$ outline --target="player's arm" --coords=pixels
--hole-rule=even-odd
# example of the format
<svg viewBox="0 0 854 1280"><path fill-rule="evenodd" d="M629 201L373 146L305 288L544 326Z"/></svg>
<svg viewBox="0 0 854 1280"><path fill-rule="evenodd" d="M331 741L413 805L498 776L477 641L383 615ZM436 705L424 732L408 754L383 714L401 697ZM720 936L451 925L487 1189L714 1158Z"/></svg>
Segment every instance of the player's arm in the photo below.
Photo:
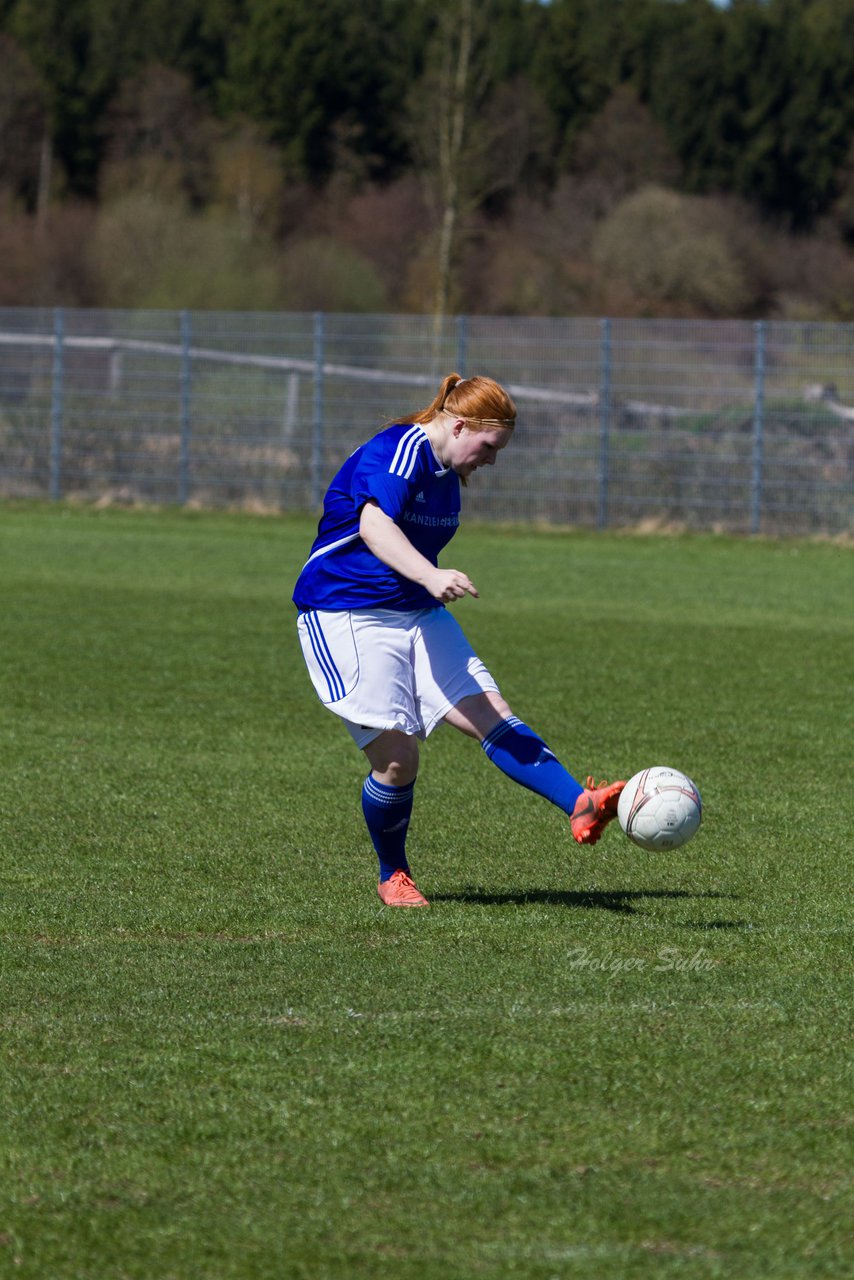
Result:
<svg viewBox="0 0 854 1280"><path fill-rule="evenodd" d="M467 594L477 597L478 592L466 574L458 570L437 568L415 548L403 532L375 501L369 500L362 508L360 520L360 535L367 546L378 559L403 576L423 586L436 599L446 604Z"/></svg>

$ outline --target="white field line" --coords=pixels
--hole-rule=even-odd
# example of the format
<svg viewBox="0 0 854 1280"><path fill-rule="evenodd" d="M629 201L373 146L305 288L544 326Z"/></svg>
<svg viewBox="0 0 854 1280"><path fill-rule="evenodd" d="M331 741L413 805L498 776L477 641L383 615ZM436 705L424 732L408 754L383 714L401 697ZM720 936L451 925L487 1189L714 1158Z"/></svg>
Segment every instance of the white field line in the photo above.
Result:
<svg viewBox="0 0 854 1280"><path fill-rule="evenodd" d="M583 1000L558 1006L536 1007L513 1006L503 1009L472 1007L374 1011L360 1011L352 1008L322 1011L300 1010L288 1007L279 1014L271 1014L259 1020L266 1025L327 1026L349 1021L363 1021L367 1023L470 1021L510 1022L520 1020L538 1021L571 1019L583 1015L602 1016L606 1011L609 1015L647 1013L681 1013L684 1009L684 1001L629 1001L617 1004L604 1001ZM691 1008L711 1009L726 1013L753 1012L757 1013L784 1012L784 1007L774 1000L742 1000L725 997L720 999L695 999L690 1000Z"/></svg>

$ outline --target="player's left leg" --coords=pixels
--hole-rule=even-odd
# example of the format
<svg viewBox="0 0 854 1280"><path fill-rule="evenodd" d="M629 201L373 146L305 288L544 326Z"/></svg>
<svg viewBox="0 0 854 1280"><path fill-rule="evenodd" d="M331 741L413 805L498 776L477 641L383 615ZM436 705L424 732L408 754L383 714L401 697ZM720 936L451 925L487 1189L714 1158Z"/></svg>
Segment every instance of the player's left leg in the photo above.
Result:
<svg viewBox="0 0 854 1280"><path fill-rule="evenodd" d="M447 610L427 610L418 627L413 649L415 678L425 737L441 720L480 742L488 758L509 777L563 809L570 818L573 837L580 843L593 844L616 813L621 783L596 787L591 778L584 787L568 772L542 739L526 724L513 715L490 672L474 652L459 625Z"/></svg>
<svg viewBox="0 0 854 1280"><path fill-rule="evenodd" d="M446 723L478 741L487 757L504 773L520 784L544 797L571 815L584 788L564 767L539 735L514 714L500 693L489 691L466 697L445 716Z"/></svg>
<svg viewBox="0 0 854 1280"><path fill-rule="evenodd" d="M584 787L565 768L538 734L512 713L511 709L498 692L488 691L463 698L444 718L446 722L479 742L487 757L503 772L521 785L541 795L566 812L570 818L573 836L579 843L592 844L598 839L608 822L615 817L622 783L604 784L597 788L590 777Z"/></svg>

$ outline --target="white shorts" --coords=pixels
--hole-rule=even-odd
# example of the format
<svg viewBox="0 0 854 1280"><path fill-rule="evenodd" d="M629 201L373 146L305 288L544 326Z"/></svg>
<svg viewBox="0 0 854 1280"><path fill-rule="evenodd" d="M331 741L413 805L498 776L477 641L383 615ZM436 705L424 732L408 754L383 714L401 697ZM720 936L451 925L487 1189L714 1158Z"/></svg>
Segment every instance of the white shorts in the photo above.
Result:
<svg viewBox="0 0 854 1280"><path fill-rule="evenodd" d="M358 747L363 748L385 730L394 729L424 739L460 700L470 695L499 689L495 681L471 647L458 623L444 607L405 612L389 610L309 611L299 614L298 632L306 664L315 689L323 704L344 720Z"/></svg>

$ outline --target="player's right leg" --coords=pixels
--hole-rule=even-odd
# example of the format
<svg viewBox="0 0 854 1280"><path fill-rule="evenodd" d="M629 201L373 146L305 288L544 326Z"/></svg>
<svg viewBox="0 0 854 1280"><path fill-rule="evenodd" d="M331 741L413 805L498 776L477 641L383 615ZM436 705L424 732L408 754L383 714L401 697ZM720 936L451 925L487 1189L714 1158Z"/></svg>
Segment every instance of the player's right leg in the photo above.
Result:
<svg viewBox="0 0 854 1280"><path fill-rule="evenodd" d="M321 702L342 719L356 745L364 751L372 768L362 787L362 811L380 866L379 896L389 905L428 905L412 883L405 847L418 765L418 734L422 727L416 702L411 661L411 626L409 616L381 610L339 612L307 611L298 617L298 631L308 671Z"/></svg>
<svg viewBox="0 0 854 1280"><path fill-rule="evenodd" d="M379 861L380 873L377 893L387 906L413 907L430 905L413 883L405 849L407 832L412 811L419 755L417 738L397 730L387 730L362 747L372 768L363 786L362 805L366 824Z"/></svg>

